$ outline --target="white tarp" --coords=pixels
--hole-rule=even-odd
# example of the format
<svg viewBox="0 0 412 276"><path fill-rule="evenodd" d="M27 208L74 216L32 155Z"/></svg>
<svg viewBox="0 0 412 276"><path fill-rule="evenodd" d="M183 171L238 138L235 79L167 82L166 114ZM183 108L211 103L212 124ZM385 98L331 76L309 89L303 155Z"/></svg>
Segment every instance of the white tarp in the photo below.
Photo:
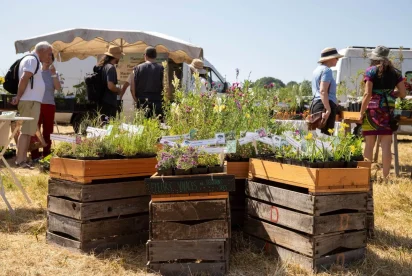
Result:
<svg viewBox="0 0 412 276"><path fill-rule="evenodd" d="M162 34L153 32L112 30L92 29L71 29L56 32L32 38L21 40L15 42L16 53L24 53L32 50L37 43L43 41L47 41L53 46L56 57L62 61L67 61L75 57L80 59L84 59L90 56L96 56L104 53L108 49L109 45L116 45L121 47L124 53L143 53L145 48L148 46L156 47L158 53L168 53L170 58L177 63L185 62L190 64L193 58L203 58L203 50L202 48L176 38Z"/></svg>

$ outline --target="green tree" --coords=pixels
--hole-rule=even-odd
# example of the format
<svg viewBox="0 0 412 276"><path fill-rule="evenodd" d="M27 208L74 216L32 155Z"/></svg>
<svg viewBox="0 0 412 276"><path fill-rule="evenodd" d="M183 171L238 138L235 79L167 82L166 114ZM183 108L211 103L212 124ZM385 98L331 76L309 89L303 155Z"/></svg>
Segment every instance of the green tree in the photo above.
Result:
<svg viewBox="0 0 412 276"><path fill-rule="evenodd" d="M312 86L310 81L306 80L304 80L300 85L299 90L300 88L300 94L303 96L311 96L312 94Z"/></svg>
<svg viewBox="0 0 412 276"><path fill-rule="evenodd" d="M265 85L269 85L272 83L274 84L275 88L281 88L285 87L285 84L280 80L273 77L264 77L255 81L253 85L255 87L264 87Z"/></svg>
<svg viewBox="0 0 412 276"><path fill-rule="evenodd" d="M298 85L298 83L294 81L291 81L287 83L286 86L289 87L293 87L294 85Z"/></svg>

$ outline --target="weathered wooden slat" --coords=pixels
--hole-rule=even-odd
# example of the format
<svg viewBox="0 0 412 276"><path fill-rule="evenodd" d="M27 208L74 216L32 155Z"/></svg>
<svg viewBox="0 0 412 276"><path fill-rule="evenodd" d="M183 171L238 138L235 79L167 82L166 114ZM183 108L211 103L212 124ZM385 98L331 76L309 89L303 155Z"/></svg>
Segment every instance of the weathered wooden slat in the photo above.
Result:
<svg viewBox="0 0 412 276"><path fill-rule="evenodd" d="M309 234L318 234L354 230L360 230L365 229L365 225L366 213L346 213L333 215L319 216L315 216L307 214L303 214L295 211L286 209L257 201L252 199L248 199L248 205L247 209L249 215L280 225Z"/></svg>
<svg viewBox="0 0 412 276"><path fill-rule="evenodd" d="M251 199L247 199L247 210L249 215L280 225L300 231L306 233L313 234L314 230L314 218L312 215L299 213L299 212L289 210L264 203Z"/></svg>
<svg viewBox="0 0 412 276"><path fill-rule="evenodd" d="M362 212L366 210L367 197L367 193L356 193L352 194L329 195L315 196L315 215L323 214L340 210L350 210Z"/></svg>
<svg viewBox="0 0 412 276"><path fill-rule="evenodd" d="M225 260L225 240L181 240L159 241L155 241L149 240L147 243L148 261L153 262L158 262L176 260L193 260L216 261L221 261Z"/></svg>
<svg viewBox="0 0 412 276"><path fill-rule="evenodd" d="M166 221L188 221L197 220L220 219L224 219L228 216L226 215L227 209L227 200L223 199L219 200L214 200L192 201L168 202L151 202L151 222Z"/></svg>
<svg viewBox="0 0 412 276"><path fill-rule="evenodd" d="M347 266L349 264L353 262L357 262L361 261L364 257L366 252L366 248L362 248L351 250L318 258L313 258L305 256L277 245L257 238L252 236L246 237L255 245L258 251L262 252L262 251L270 255L273 255L278 258L285 263L291 263L299 265L303 268L314 272L323 270L328 268L333 265Z"/></svg>
<svg viewBox="0 0 412 276"><path fill-rule="evenodd" d="M48 211L53 213L80 220L87 220L121 216L122 215L127 215L148 212L148 207L150 199L150 196L145 196L132 198L112 200L95 202L83 203L50 196L48 198Z"/></svg>
<svg viewBox="0 0 412 276"><path fill-rule="evenodd" d="M324 216L320 216L314 217L314 225L313 234L318 235L316 234L329 233L343 231L358 230L362 230L366 228L366 213L343 213L345 214L328 215Z"/></svg>
<svg viewBox="0 0 412 276"><path fill-rule="evenodd" d="M46 239L49 244L54 244L80 252L90 253L91 252L99 253L107 249L119 249L125 246L133 246L141 244L147 241L148 237L148 232L144 232L128 235L122 236L118 236L109 238L83 242L77 241L49 232L46 233Z"/></svg>
<svg viewBox="0 0 412 276"><path fill-rule="evenodd" d="M210 192L209 195L200 195L192 194L181 196L183 195L176 196L168 195L162 196L164 195L157 196L159 195L152 195L152 202L170 202L183 201L204 200L222 199L226 199L230 196L228 192Z"/></svg>
<svg viewBox="0 0 412 276"><path fill-rule="evenodd" d="M267 241L269 241L287 248L290 248L296 251L309 256L313 256L313 244L310 238L306 236L265 222L254 219L249 217L245 222L244 228L244 232L250 235L253 235Z"/></svg>
<svg viewBox="0 0 412 276"><path fill-rule="evenodd" d="M188 225L183 223L175 222L155 222L151 223L151 232L150 239L155 241L162 240L171 240L210 239L222 239L229 238L229 232L230 224L228 220L212 220L192 225Z"/></svg>
<svg viewBox="0 0 412 276"><path fill-rule="evenodd" d="M299 234L291 230L286 229L261 221L249 217L245 223L244 232L270 242L272 242L283 247L293 250L310 257L320 257L325 255L332 251L341 247L343 248L354 249L361 248L366 246L366 231L360 231L345 233L337 233L314 236Z"/></svg>
<svg viewBox="0 0 412 276"><path fill-rule="evenodd" d="M161 177L152 177L145 180L146 187L149 194L181 194L194 193L217 192L223 192L234 191L236 187L235 184L235 177L232 175L221 174L217 174L212 176L210 175L169 176Z"/></svg>
<svg viewBox="0 0 412 276"><path fill-rule="evenodd" d="M314 243L315 255L317 257L321 257L338 248L355 249L366 247L366 231L357 231L353 232L338 234L334 234L315 236L313 239Z"/></svg>
<svg viewBox="0 0 412 276"><path fill-rule="evenodd" d="M147 214L139 215L127 218L112 218L98 221L88 222L83 222L70 218L51 213L48 213L48 232L57 232L66 234L80 241L86 241L114 236L131 234L149 230L149 220Z"/></svg>
<svg viewBox="0 0 412 276"><path fill-rule="evenodd" d="M157 272L162 275L169 276L195 275L202 275L221 276L226 275L227 271L225 262L213 262L191 263L157 263L149 262L147 266L148 266L148 273Z"/></svg>
<svg viewBox="0 0 412 276"><path fill-rule="evenodd" d="M290 208L303 212L310 214L314 214L314 202L315 198L313 196L280 188L275 187L267 185L252 181L248 181L246 185L246 193L248 196L278 205L284 206Z"/></svg>
<svg viewBox="0 0 412 276"><path fill-rule="evenodd" d="M143 180L139 181L123 181L125 182L116 181L109 183L85 185L63 180L53 179L49 179L48 194L52 196L63 197L82 202L87 202L134 197L147 195L146 189Z"/></svg>

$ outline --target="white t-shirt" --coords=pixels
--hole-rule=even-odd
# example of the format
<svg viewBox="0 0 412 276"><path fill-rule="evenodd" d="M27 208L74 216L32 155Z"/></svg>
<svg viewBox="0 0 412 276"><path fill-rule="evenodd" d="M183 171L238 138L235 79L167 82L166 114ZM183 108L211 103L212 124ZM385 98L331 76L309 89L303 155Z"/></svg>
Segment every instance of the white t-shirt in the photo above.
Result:
<svg viewBox="0 0 412 276"><path fill-rule="evenodd" d="M37 72L33 77L33 90L31 87L31 81L29 80L25 91L20 100L23 101L31 101L42 102L44 96L45 90L45 84L42 75L42 65L37 54L33 52L33 53L37 58L30 56L25 57L20 63L19 70L19 78L21 78L24 72L30 72L34 74L38 63L39 64L39 68Z"/></svg>
<svg viewBox="0 0 412 276"><path fill-rule="evenodd" d="M208 88L209 84L207 80L205 78L201 77L200 78L200 84L201 84L199 93L204 93L208 92ZM196 89L195 80L193 76L192 75L191 82L191 86L190 90L192 93L196 93L195 91Z"/></svg>

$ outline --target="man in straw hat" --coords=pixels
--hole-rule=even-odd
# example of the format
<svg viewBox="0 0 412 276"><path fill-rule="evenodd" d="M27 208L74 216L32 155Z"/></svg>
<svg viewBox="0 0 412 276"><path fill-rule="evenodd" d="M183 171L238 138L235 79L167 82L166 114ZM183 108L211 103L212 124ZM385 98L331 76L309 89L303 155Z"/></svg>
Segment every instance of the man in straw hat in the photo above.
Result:
<svg viewBox="0 0 412 276"><path fill-rule="evenodd" d="M189 67L191 71L192 75L190 86L189 90L194 93L206 93L208 84L207 77L207 72L204 68L204 63L202 60L198 59L193 59ZM192 76L196 73L199 73L200 83L201 84L200 89L196 89L196 87L195 78Z"/></svg>
<svg viewBox="0 0 412 276"><path fill-rule="evenodd" d="M312 93L314 97L311 106L310 111L311 115L322 111L322 117L321 132L330 136L329 130L334 128L338 101L337 100L336 91L337 85L330 68L336 66L338 60L342 57L335 48L326 48L321 52L321 56L318 63L320 63L313 73L312 84Z"/></svg>
<svg viewBox="0 0 412 276"><path fill-rule="evenodd" d="M117 95L122 95L122 90L116 86L118 82L117 77L117 73L115 65L119 63L120 58L124 55L120 47L111 45L105 55L101 60L98 65L102 67L102 77L104 84L105 89L100 103L99 104L100 112L101 114L112 118L116 116L118 108Z"/></svg>
<svg viewBox="0 0 412 276"><path fill-rule="evenodd" d="M134 85L130 88L132 88L132 94L135 93L136 104L138 108L147 108L148 112L146 114L147 117L162 115L163 114L162 105L163 77L164 69L162 65L156 63L157 53L156 49L150 46L145 49L144 57L146 61L139 65L134 68Z"/></svg>

